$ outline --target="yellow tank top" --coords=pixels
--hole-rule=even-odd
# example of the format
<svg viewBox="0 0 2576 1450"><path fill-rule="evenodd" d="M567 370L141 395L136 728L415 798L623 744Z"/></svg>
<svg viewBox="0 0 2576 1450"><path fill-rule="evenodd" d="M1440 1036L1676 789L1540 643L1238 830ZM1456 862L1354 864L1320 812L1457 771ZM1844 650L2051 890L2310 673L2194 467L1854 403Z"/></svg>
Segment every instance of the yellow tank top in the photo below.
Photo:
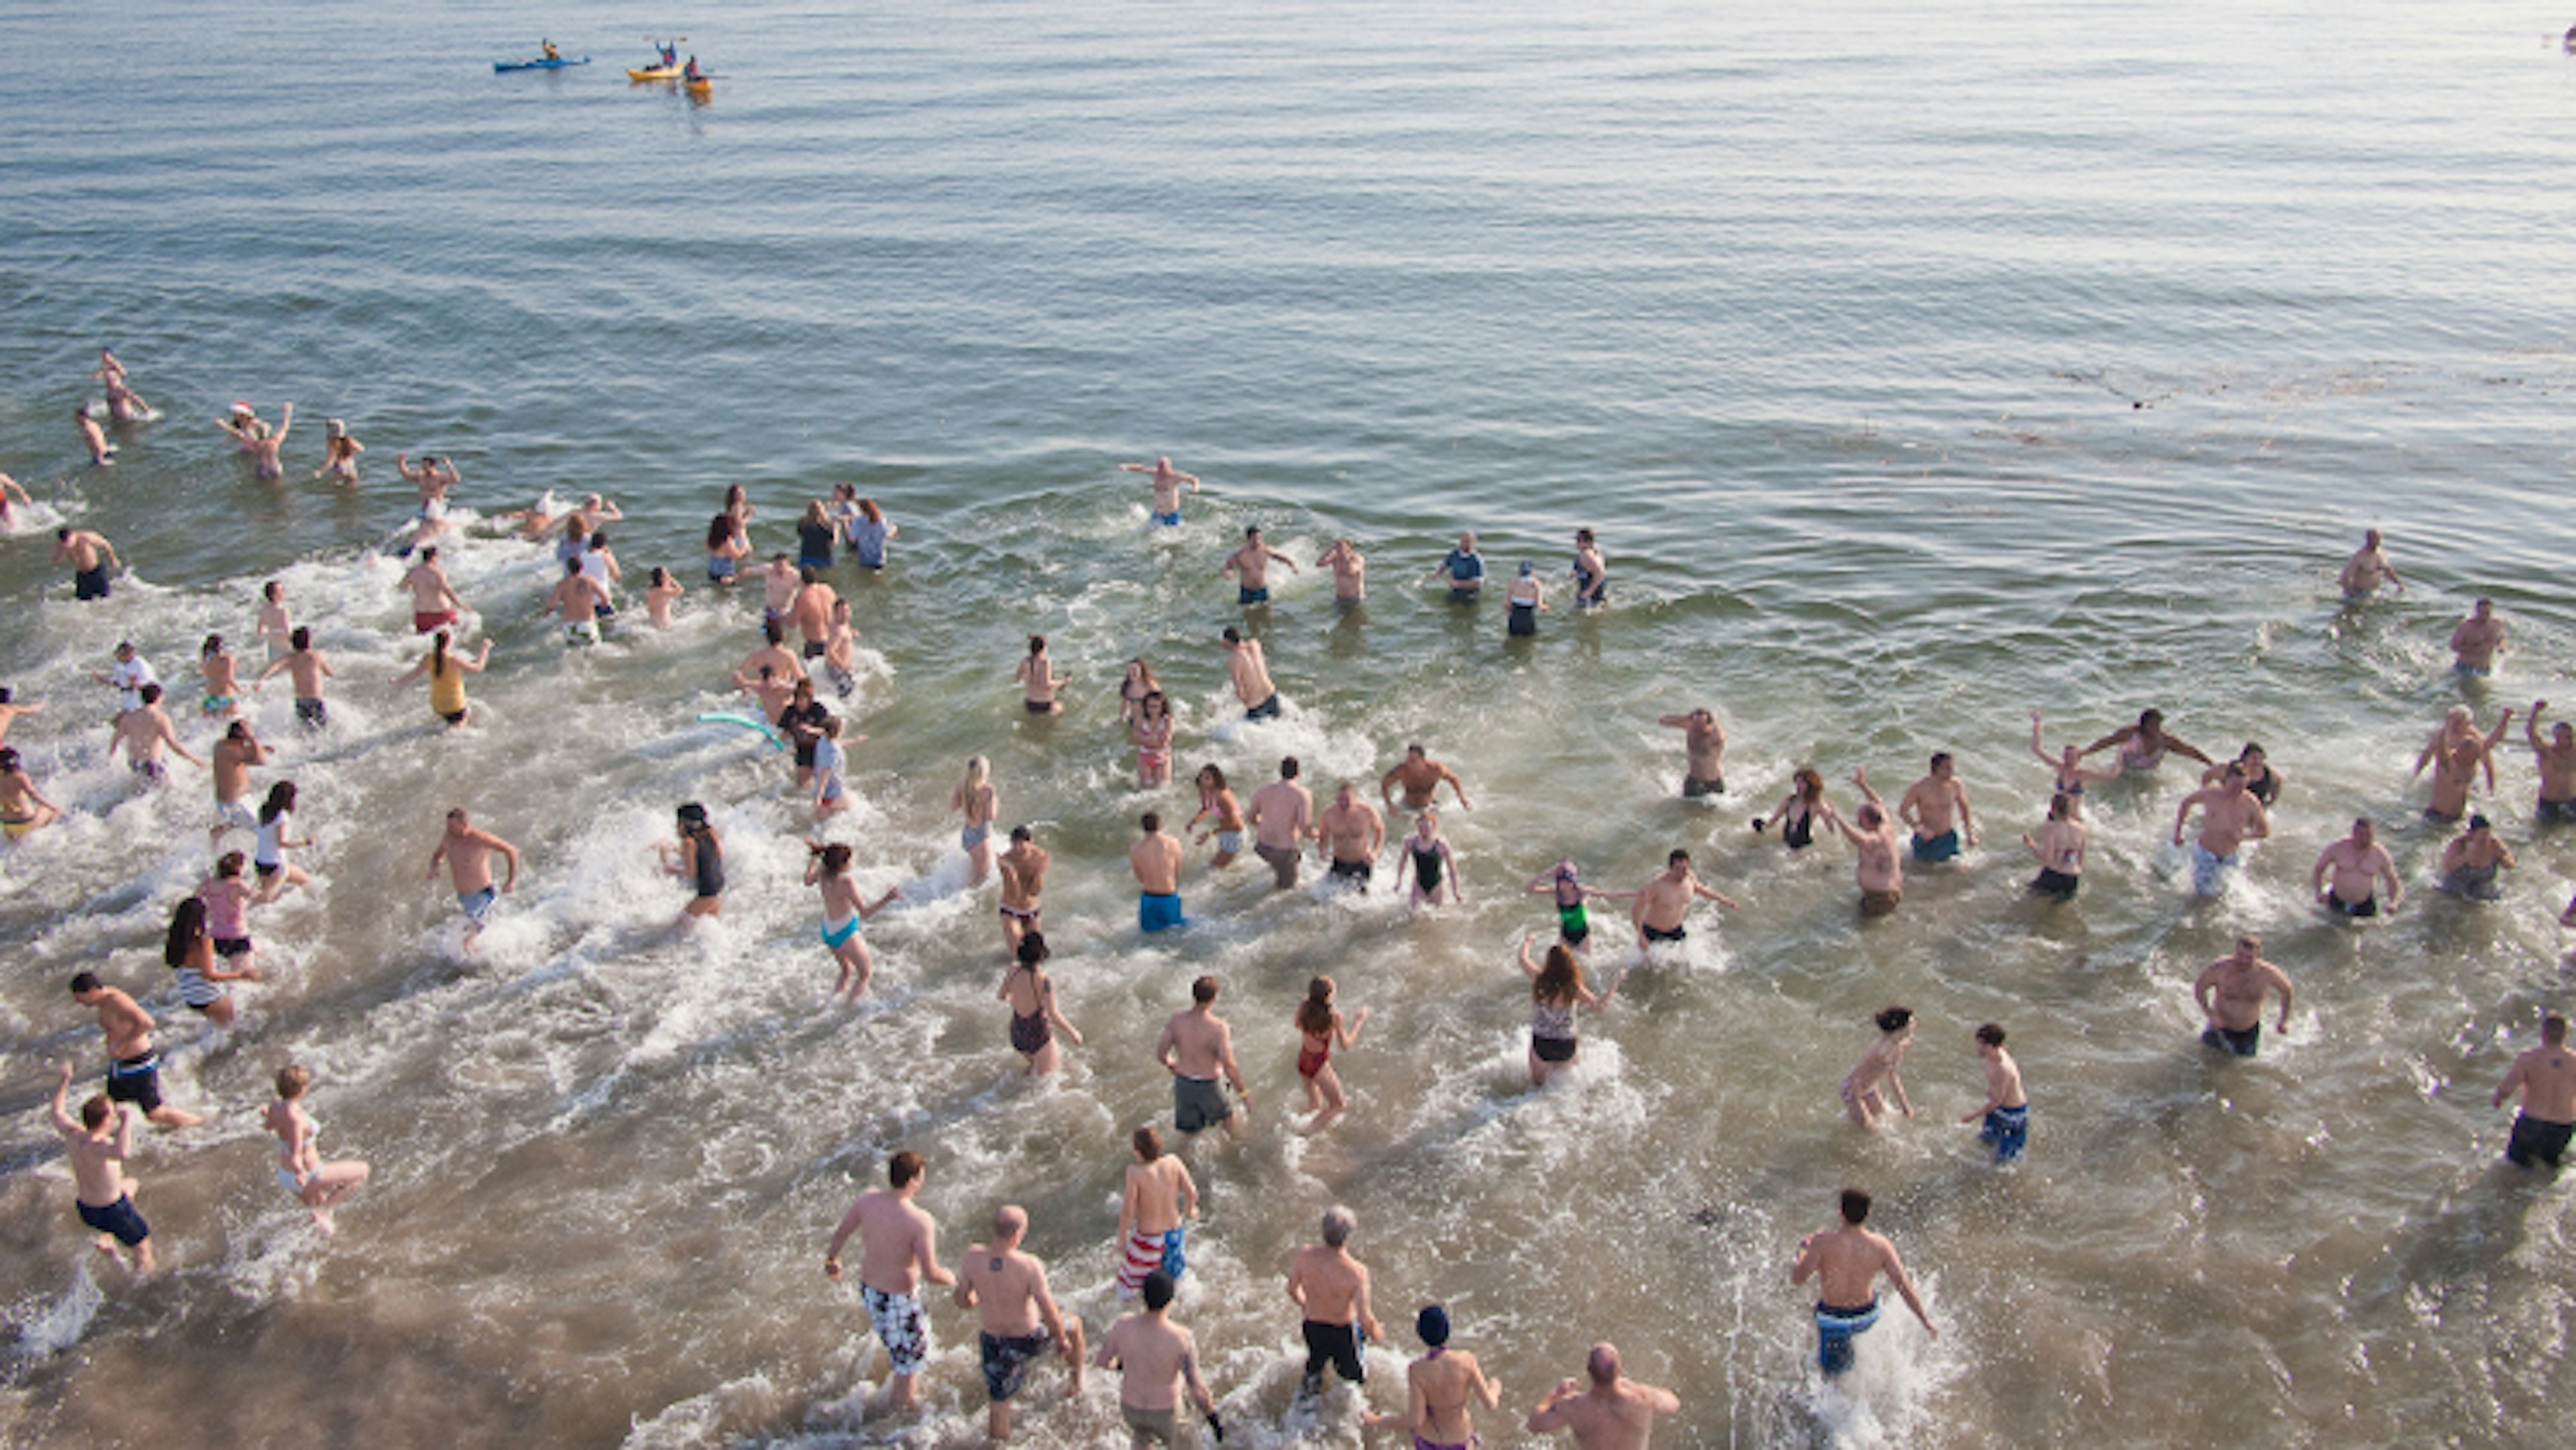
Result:
<svg viewBox="0 0 2576 1450"><path fill-rule="evenodd" d="M434 711L442 715L454 714L466 710L465 672L451 663L443 670L433 661L428 670L431 704Z"/></svg>

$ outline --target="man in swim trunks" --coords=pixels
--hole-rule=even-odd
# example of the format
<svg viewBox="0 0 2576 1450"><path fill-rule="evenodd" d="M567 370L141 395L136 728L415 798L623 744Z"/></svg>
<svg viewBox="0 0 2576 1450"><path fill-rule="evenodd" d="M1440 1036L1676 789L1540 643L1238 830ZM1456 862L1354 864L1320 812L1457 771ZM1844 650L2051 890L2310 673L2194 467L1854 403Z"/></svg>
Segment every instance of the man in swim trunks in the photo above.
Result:
<svg viewBox="0 0 2576 1450"><path fill-rule="evenodd" d="M2541 1043L2518 1054L2493 1096L2493 1105L2500 1108L2519 1091L2522 1101L2506 1148L2506 1157L2518 1167L2531 1167L2535 1158L2557 1169L2576 1130L2576 1053L2567 1048L2568 1018L2553 1010L2542 1018Z"/></svg>
<svg viewBox="0 0 2576 1450"><path fill-rule="evenodd" d="M2384 883L2388 891L2387 908L2394 910L2403 893L2390 853L2375 840L2375 825L2366 817L2355 817L2349 836L2325 847L2312 869L2312 887L2321 906L2348 918L2376 917L2382 909L2374 888Z"/></svg>
<svg viewBox="0 0 2576 1450"><path fill-rule="evenodd" d="M1725 793L1722 758L1726 743L1725 732L1711 710L1701 706L1683 714L1666 714L1658 717L1658 725L1685 730L1687 768L1681 793L1685 799L1697 799Z"/></svg>
<svg viewBox="0 0 2576 1450"><path fill-rule="evenodd" d="M483 923L499 895L513 894L519 867L518 849L498 836L473 826L462 807L448 812L441 840L430 858L428 874L433 880L442 861L447 864L459 906L466 919L462 948L469 954L474 951ZM506 875L496 889L488 859L495 850L505 857Z"/></svg>
<svg viewBox="0 0 2576 1450"><path fill-rule="evenodd" d="M839 599L837 592L822 576L819 568L806 567L799 570L800 586L791 603L790 613L800 637L802 658L807 661L822 660L827 656L833 627L833 610Z"/></svg>
<svg viewBox="0 0 2576 1450"><path fill-rule="evenodd" d="M1857 825L1844 820L1828 800L1819 806L1825 820L1854 847L1856 854L1856 882L1860 892L1860 913L1865 916L1892 914L1901 900L1903 888L1902 870L1894 837L1895 828L1879 795L1867 784L1863 770L1855 769L1850 779L1862 792L1866 801L1856 814Z"/></svg>
<svg viewBox="0 0 2576 1450"><path fill-rule="evenodd" d="M1252 721L1277 718L1281 712L1281 703L1267 668L1263 647L1257 639L1247 639L1232 625L1222 630L1221 641L1228 652L1227 669L1231 686L1246 709L1246 719Z"/></svg>
<svg viewBox="0 0 2576 1450"><path fill-rule="evenodd" d="M1631 914L1640 951L1650 951L1655 943L1683 941L1687 936L1685 919L1694 899L1707 899L1729 910L1741 909L1739 903L1705 886L1694 873L1687 850L1675 849L1668 853L1667 868L1638 890Z"/></svg>
<svg viewBox="0 0 2576 1450"><path fill-rule="evenodd" d="M953 1299L958 1308L978 1310L982 1372L988 1396L988 1438L997 1443L1008 1438L1012 1421L1011 1401L1025 1385L1028 1362L1053 1347L1072 1371L1068 1399L1081 1397L1085 1356L1082 1323L1061 1313L1052 1295L1043 1263L1021 1248L1028 1222L1024 1209L1004 1204L994 1215L989 1243L970 1246L959 1259Z"/></svg>
<svg viewBox="0 0 2576 1450"><path fill-rule="evenodd" d="M1402 787L1406 810L1417 813L1431 809L1435 803L1437 788L1444 783L1450 787L1462 809L1473 810L1473 806L1464 793L1463 784L1451 768L1430 758L1423 745L1408 744L1404 759L1386 773L1379 782L1382 804L1392 807L1392 790Z"/></svg>
<svg viewBox="0 0 2576 1450"><path fill-rule="evenodd" d="M923 1283L954 1285L955 1277L938 1263L935 1248L936 1226L930 1215L913 1202L924 1180L924 1159L907 1149L893 1154L888 1163L889 1188L869 1189L858 1196L831 1235L824 1266L827 1276L837 1282L842 1278L841 1249L855 1232L862 1241L860 1280L864 1304L891 1363L889 1383L866 1401L865 1408L904 1411L915 1404L916 1381L930 1354L930 1338L921 1290Z"/></svg>
<svg viewBox="0 0 2576 1450"><path fill-rule="evenodd" d="M2493 901L2502 899L2497 877L2500 870L2514 868L2518 863L2509 848L2494 833L2486 816L2472 813L2465 831L2446 844L2440 863L2441 876L2438 889L2448 895L2476 901Z"/></svg>
<svg viewBox="0 0 2576 1450"><path fill-rule="evenodd" d="M1184 854L1179 838L1162 833L1159 813L1147 811L1140 819L1142 836L1130 849L1131 869L1139 885L1139 929L1149 933L1188 925L1178 891L1178 875Z"/></svg>
<svg viewBox="0 0 2576 1450"><path fill-rule="evenodd" d="M1121 1265L1115 1280L1119 1298L1133 1297L1149 1275L1159 1272L1176 1282L1186 1271L1186 1221L1199 1217L1198 1190L1184 1163L1166 1153L1160 1134L1149 1126L1137 1129L1131 1137L1131 1162L1125 1170L1118 1225Z"/></svg>
<svg viewBox="0 0 2576 1450"><path fill-rule="evenodd" d="M2079 754L2079 758L2114 746L2118 747L2118 761L2122 772L2147 772L2156 769L2168 753L2191 759L2206 767L2219 764L2204 752L2165 731L2160 710L2149 708L2141 712L2135 724L2122 727L2086 746Z"/></svg>
<svg viewBox="0 0 2576 1450"><path fill-rule="evenodd" d="M2182 847L2185 824L2195 806L2202 810L2201 830L2191 852L2193 892L2201 896L2217 895L2222 883L2222 872L2238 863L2243 842L2264 839L2271 833L2268 815L2246 786L2243 766L2229 761L2217 783L2189 793L2178 805L2172 836L2173 846Z"/></svg>
<svg viewBox="0 0 2576 1450"><path fill-rule="evenodd" d="M1365 1383L1364 1344L1386 1337L1370 1303L1370 1273L1346 1246L1356 1224L1349 1209L1336 1205L1322 1213L1319 1244L1302 1247L1292 1258L1286 1281L1287 1294L1303 1311L1302 1334L1308 1353L1299 1395L1310 1398L1321 1393L1323 1369L1329 1364L1345 1382L1356 1385Z"/></svg>
<svg viewBox="0 0 2576 1450"><path fill-rule="evenodd" d="M65 527L57 528L52 561L58 564L69 562L74 570L75 598L79 600L105 599L110 595L111 571L122 572L123 567L112 544L95 531Z"/></svg>
<svg viewBox="0 0 2576 1450"><path fill-rule="evenodd" d="M2550 738L2544 743L2539 733L2539 719L2548 706L2547 700L2535 700L2526 721L2526 739L2534 752L2539 781L2535 821L2543 825L2576 821L2576 729L2562 721L2552 726Z"/></svg>
<svg viewBox="0 0 2576 1450"><path fill-rule="evenodd" d="M1217 571L1220 577L1231 574L1238 578L1239 605L1247 607L1268 603L1269 595L1266 583L1267 566L1273 562L1283 564L1293 573L1299 569L1289 556L1264 544L1259 526L1246 527L1244 544L1226 558Z"/></svg>
<svg viewBox="0 0 2576 1450"><path fill-rule="evenodd" d="M2194 983L2194 997L2208 1021L2200 1040L2206 1045L2248 1059L2259 1052L2262 1006L2267 993L2278 993L2281 1002L2274 1032L2287 1033L2293 997L2292 983L2281 969L2262 957L2259 939L2249 935L2238 937L2232 954L2209 965Z"/></svg>
<svg viewBox="0 0 2576 1450"><path fill-rule="evenodd" d="M1274 889L1285 890L1296 886L1304 841L1317 834L1311 794L1298 782L1300 763L1294 756L1281 759L1278 779L1255 792L1246 806L1246 819L1255 829L1255 854L1272 867L1274 874Z"/></svg>
<svg viewBox="0 0 2576 1450"><path fill-rule="evenodd" d="M1348 537L1340 537L1315 560L1315 567L1331 569L1334 579L1334 597L1336 605L1347 608L1364 603L1366 559Z"/></svg>
<svg viewBox="0 0 2576 1450"><path fill-rule="evenodd" d="M1477 541L1474 532L1461 533L1457 546L1430 573L1430 579L1447 587L1449 601L1454 604L1474 604L1479 599L1485 574L1484 563L1477 551Z"/></svg>
<svg viewBox="0 0 2576 1450"><path fill-rule="evenodd" d="M1900 799L1898 814L1912 829L1911 848L1915 861L1930 864L1953 860L1960 852L1962 827L1968 847L1976 845L1976 831L1964 787L1956 778L1952 756L1947 752L1936 752L1929 759L1929 773L1910 786Z"/></svg>
<svg viewBox="0 0 2576 1450"><path fill-rule="evenodd" d="M1986 1102L1960 1119L1962 1123L1981 1123L1980 1141L1994 1150L1997 1162L2013 1162L2025 1151L2028 1123L2028 1104L2016 1060L2004 1049L2005 1031L1999 1024L1985 1023L1975 1029L1973 1040L1986 1077Z"/></svg>
<svg viewBox="0 0 2576 1450"><path fill-rule="evenodd" d="M1248 1110L1250 1096L1235 1059L1230 1026L1215 1015L1214 1004L1220 987L1215 977L1202 974L1192 985L1193 1006L1170 1016L1154 1049L1155 1060L1173 1074L1176 1128L1189 1136L1221 1123L1230 1139L1239 1136L1242 1127L1218 1085L1220 1072Z"/></svg>
<svg viewBox="0 0 2576 1450"><path fill-rule="evenodd" d="M2449 638L2448 646L2455 656L2454 671L2483 677L2492 673L2495 656L2506 643L2506 630L2495 618L2492 598L2480 597L2474 603L2472 612L2457 625Z"/></svg>
<svg viewBox="0 0 2576 1450"><path fill-rule="evenodd" d="M158 1079L159 1059L153 1043L153 1020L126 992L103 985L93 972L82 971L70 979L70 993L81 1006L95 1010L111 1063L106 1074L105 1095L114 1102L131 1103L157 1126L172 1129L197 1126L205 1119L163 1102Z"/></svg>
<svg viewBox="0 0 2576 1450"><path fill-rule="evenodd" d="M327 705L323 695L323 679L335 676L326 656L312 647L310 627L296 626L289 633L290 652L270 663L254 681L254 692L268 678L282 670L289 674L294 694L294 706L298 726L308 731L322 728L328 724Z"/></svg>
<svg viewBox="0 0 2576 1450"><path fill-rule="evenodd" d="M2482 769L2489 794L2496 790L2492 749L2505 736L2513 711L2507 707L2493 731L2481 737L2468 707L2453 705L2420 754L2413 773L2419 777L2430 763L2434 769L2430 796L2424 815L2429 821L2456 822L2466 814L2468 801Z"/></svg>
<svg viewBox="0 0 2576 1450"><path fill-rule="evenodd" d="M259 823L255 811L246 801L250 791L249 772L252 766L264 763L274 752L258 740L248 720L234 720L210 751L210 772L214 787L216 823L210 830L210 849L220 844L223 834L235 828L257 833Z"/></svg>
<svg viewBox="0 0 2576 1450"><path fill-rule="evenodd" d="M416 634L429 634L460 623L464 608L463 601L453 590L438 557L439 551L435 545L421 549L417 560L402 576L398 586L411 591L414 603L413 621Z"/></svg>
<svg viewBox="0 0 2576 1450"><path fill-rule="evenodd" d="M1848 1187L1841 1192L1839 1226L1802 1237L1790 1279L1796 1285L1816 1277L1820 1291L1814 1315L1819 1334L1819 1365L1828 1378L1848 1371L1853 1365L1852 1338L1877 1323L1879 1304L1874 1281L1884 1274L1929 1335L1937 1339L1939 1335L1890 1241L1863 1226L1873 1203L1869 1194Z"/></svg>
<svg viewBox="0 0 2576 1450"><path fill-rule="evenodd" d="M1386 842L1383 816L1379 810L1357 797L1353 783L1344 780L1337 789L1334 802L1323 810L1317 820L1319 845L1329 861L1329 878L1336 883L1347 883L1364 894L1373 875L1374 861Z"/></svg>
<svg viewBox="0 0 2576 1450"><path fill-rule="evenodd" d="M601 637L599 621L609 602L604 586L584 570L579 557L563 560L563 575L547 596L546 609L555 614L563 628L567 644L577 646L598 644Z"/></svg>
<svg viewBox="0 0 2576 1450"><path fill-rule="evenodd" d="M202 768L208 762L187 749L178 739L169 718L161 706L162 688L157 683L144 685L139 692L140 708L124 711L114 719L108 753L111 757L120 746L125 750L131 771L150 786L159 787L167 778L167 769L158 755L165 744L172 753Z"/></svg>
<svg viewBox="0 0 2576 1450"><path fill-rule="evenodd" d="M66 1110L66 1098L74 1070L72 1062L62 1062L50 1106L52 1122L63 1140L75 1181L77 1215L83 1224L97 1233L97 1251L113 1260L120 1245L129 1253L132 1272L139 1277L153 1271L153 1256L148 1227L131 1200L139 1185L123 1172L132 1150L131 1118L124 1103L115 1102L102 1092L85 1100L77 1120Z"/></svg>
<svg viewBox="0 0 2576 1450"><path fill-rule="evenodd" d="M1588 1387L1569 1377L1559 1382L1528 1415L1524 1428L1533 1435L1564 1429L1570 1432L1577 1450L1646 1450L1656 1416L1677 1414L1682 1404L1671 1390L1624 1378L1618 1350L1607 1341L1593 1345L1587 1358Z"/></svg>
<svg viewBox="0 0 2576 1450"><path fill-rule="evenodd" d="M1176 527L1180 525L1180 484L1187 483L1194 494L1203 490L1198 476L1175 469L1167 456L1161 456L1150 466L1138 463L1119 463L1119 471L1145 474L1149 476L1152 500L1152 522L1157 526Z"/></svg>
<svg viewBox="0 0 2576 1450"><path fill-rule="evenodd" d="M784 628L790 619L795 597L803 584L802 576L789 553L782 551L774 554L760 574L764 592L763 623L779 623Z"/></svg>
<svg viewBox="0 0 2576 1450"><path fill-rule="evenodd" d="M1023 935L1041 930L1041 894L1051 855L1044 849L1035 845L1031 827L1019 824L1010 830L1007 848L995 858L1000 887L999 913L1007 952L1016 952ZM1172 838L1174 854L1180 850L1177 838Z"/></svg>
<svg viewBox="0 0 2576 1450"><path fill-rule="evenodd" d="M1141 1281L1143 1310L1123 1316L1106 1332L1092 1362L1121 1371L1120 1411L1129 1434L1130 1450L1194 1446L1197 1437L1178 1423L1178 1408L1184 1391L1222 1437L1214 1400L1201 1375L1191 1333L1169 1321L1168 1310L1175 1288L1172 1277L1157 1271Z"/></svg>
<svg viewBox="0 0 2576 1450"><path fill-rule="evenodd" d="M2363 544L2350 558L2339 573L2338 585L2347 600L2357 602L2371 596L2384 583L2394 586L2395 592L2404 593L2405 586L2383 548L2380 532L2374 528L2366 530Z"/></svg>

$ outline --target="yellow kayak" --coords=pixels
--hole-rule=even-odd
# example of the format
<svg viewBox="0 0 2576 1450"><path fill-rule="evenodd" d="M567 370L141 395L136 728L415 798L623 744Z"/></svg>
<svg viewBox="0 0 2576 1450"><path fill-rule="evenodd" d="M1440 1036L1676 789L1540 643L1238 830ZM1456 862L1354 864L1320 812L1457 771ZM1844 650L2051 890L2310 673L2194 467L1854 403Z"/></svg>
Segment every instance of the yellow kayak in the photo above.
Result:
<svg viewBox="0 0 2576 1450"><path fill-rule="evenodd" d="M711 79L701 78L685 82L685 87L692 95L705 96L711 94L712 84Z"/></svg>
<svg viewBox="0 0 2576 1450"><path fill-rule="evenodd" d="M681 68L677 66L657 66L652 68L639 69L629 68L626 72L632 80L639 81L670 80L678 78L681 74Z"/></svg>

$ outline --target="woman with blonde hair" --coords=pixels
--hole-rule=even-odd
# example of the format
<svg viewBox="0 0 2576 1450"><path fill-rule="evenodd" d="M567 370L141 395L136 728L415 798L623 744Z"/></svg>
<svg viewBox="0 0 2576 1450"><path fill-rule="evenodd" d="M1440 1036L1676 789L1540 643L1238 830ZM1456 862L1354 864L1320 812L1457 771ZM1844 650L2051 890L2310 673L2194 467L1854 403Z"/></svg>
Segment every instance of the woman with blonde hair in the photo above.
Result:
<svg viewBox="0 0 2576 1450"><path fill-rule="evenodd" d="M362 1160L323 1161L316 1145L318 1125L302 1105L311 1080L308 1069L291 1064L278 1072L274 1081L278 1096L265 1110L263 1123L280 1144L281 1162L275 1173L282 1188L310 1210L315 1226L326 1235L335 1231L330 1211L370 1181L371 1167Z"/></svg>
<svg viewBox="0 0 2576 1450"><path fill-rule="evenodd" d="M972 867L969 885L980 885L991 875L993 860L993 851L989 840L992 824L998 813L998 792L990 778L989 762L980 755L969 758L963 778L952 794L952 808L961 811L966 819L959 839Z"/></svg>

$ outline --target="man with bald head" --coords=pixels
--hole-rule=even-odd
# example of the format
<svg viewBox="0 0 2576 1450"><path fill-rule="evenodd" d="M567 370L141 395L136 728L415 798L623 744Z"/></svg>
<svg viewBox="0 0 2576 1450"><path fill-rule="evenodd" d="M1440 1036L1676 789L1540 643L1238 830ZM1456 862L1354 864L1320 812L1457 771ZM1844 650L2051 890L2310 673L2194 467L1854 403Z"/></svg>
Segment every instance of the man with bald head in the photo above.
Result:
<svg viewBox="0 0 2576 1450"><path fill-rule="evenodd" d="M1681 1403L1671 1391L1624 1378L1617 1347L1604 1341L1593 1346L1587 1361L1588 1387L1571 1378L1560 1381L1528 1417L1525 1428L1533 1435L1568 1430L1578 1450L1645 1450L1655 1416L1677 1414Z"/></svg>
<svg viewBox="0 0 2576 1450"><path fill-rule="evenodd" d="M1008 1438L1012 1422L1011 1400L1025 1384L1028 1362L1053 1347L1072 1370L1069 1397L1079 1398L1083 1383L1084 1347L1081 1321L1063 1316L1051 1294L1043 1263L1020 1247L1029 1222L1023 1208L1006 1204L994 1213L990 1243L970 1246L956 1269L955 1304L978 1310L982 1369L989 1400L988 1435L996 1443Z"/></svg>

